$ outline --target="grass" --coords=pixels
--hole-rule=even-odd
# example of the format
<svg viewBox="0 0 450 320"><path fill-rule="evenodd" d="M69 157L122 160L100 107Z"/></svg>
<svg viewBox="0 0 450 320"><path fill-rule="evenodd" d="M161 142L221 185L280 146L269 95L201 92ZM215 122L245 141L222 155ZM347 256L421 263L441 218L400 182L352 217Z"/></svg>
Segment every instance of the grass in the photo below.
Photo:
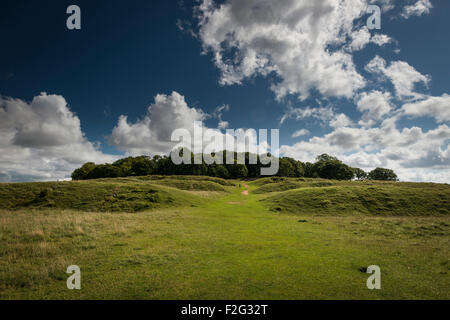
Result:
<svg viewBox="0 0 450 320"><path fill-rule="evenodd" d="M254 193L257 189L268 184L269 180L248 181L249 196L243 195L244 184L236 181L222 185L225 191L203 190L184 191L173 187L185 188L184 181L201 183L200 189L208 188L209 179L178 177L155 179L146 177L85 182L62 183L58 192L52 190L50 198L60 207L20 206L27 193L32 200L44 187L55 189L57 184L16 184L0 185L0 277L0 299L7 299L450 299L450 262L449 258L450 220L448 213L448 186L426 184L350 183L289 179L269 182L275 184L301 184L298 188L280 192ZM158 194L166 193L174 199L173 203L160 202L157 207L137 211L109 212L98 207L99 199L118 186L122 189L118 194L136 193L129 190L158 190ZM404 210L394 207L390 214L386 209L379 215L374 214L375 207L365 206L354 200L371 196L381 208L388 208L384 203L387 196L396 207L402 198L414 211L414 215L405 215ZM366 288L367 275L359 270L373 264L380 265L382 274L382 289L371 291ZM73 264L80 265L82 272L82 291L71 291L66 288L66 267ZM80 193L89 193L93 200L87 209L69 207L80 200L70 200ZM312 196L330 200L326 208L312 206ZM426 212L429 205L419 203L438 201L439 210ZM298 209L298 203L311 205L311 211ZM340 202L351 202L346 209L339 209ZM215 197L199 196L199 192L213 193ZM320 187L304 186L321 183L333 184ZM283 211L273 211L273 206L282 206ZM157 180L175 180L170 183Z"/></svg>
<svg viewBox="0 0 450 320"><path fill-rule="evenodd" d="M232 184L221 179L212 180L207 178L203 180L198 178L186 177L179 179L171 177L139 177L137 178L101 179L93 181L59 182L12 184L0 184L0 209L15 210L27 208L28 209L44 208L69 209L105 212L136 212L161 208L193 206L199 205L203 201L201 197L183 191L205 191L226 192L226 187Z"/></svg>
<svg viewBox="0 0 450 320"><path fill-rule="evenodd" d="M305 187L267 197L262 200L271 210L293 214L350 215L418 216L448 216L450 212L450 187L431 184L421 184L421 188L413 187L399 183L390 185L386 184L376 185L359 184L355 182L353 186L343 185L324 187Z"/></svg>

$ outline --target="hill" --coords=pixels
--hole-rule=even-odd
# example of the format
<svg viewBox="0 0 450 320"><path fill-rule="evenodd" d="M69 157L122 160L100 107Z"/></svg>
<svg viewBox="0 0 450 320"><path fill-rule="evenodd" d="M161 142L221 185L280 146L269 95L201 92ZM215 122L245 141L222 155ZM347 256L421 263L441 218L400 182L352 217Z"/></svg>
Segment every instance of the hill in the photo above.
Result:
<svg viewBox="0 0 450 320"><path fill-rule="evenodd" d="M149 176L145 177L102 179L85 181L0 184L0 209L14 210L25 209L68 209L88 211L111 212L136 212L154 209L198 205L205 201L196 191L225 192L227 187L233 186L233 183L217 178L181 176L174 177L168 176Z"/></svg>
<svg viewBox="0 0 450 320"><path fill-rule="evenodd" d="M321 299L449 299L450 278L449 243L450 235L449 186L431 184L341 181L318 179L272 177L248 181L228 180L199 176L143 176L139 177L66 182L0 184L0 299ZM368 290L366 286L367 274L361 271L373 264L380 266L382 271L382 290ZM82 290L66 290L67 267L74 264L80 266L82 273Z"/></svg>

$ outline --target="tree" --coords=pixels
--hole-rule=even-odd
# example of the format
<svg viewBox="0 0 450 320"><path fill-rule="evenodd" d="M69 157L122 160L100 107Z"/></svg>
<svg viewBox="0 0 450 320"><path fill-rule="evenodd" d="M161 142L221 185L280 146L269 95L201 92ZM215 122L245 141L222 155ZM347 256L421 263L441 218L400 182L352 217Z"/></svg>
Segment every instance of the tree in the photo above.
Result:
<svg viewBox="0 0 450 320"><path fill-rule="evenodd" d="M329 154L323 154L316 157L316 162L324 161L339 160L336 157L328 155Z"/></svg>
<svg viewBox="0 0 450 320"><path fill-rule="evenodd" d="M354 173L354 177L358 180L365 180L367 177L367 173L363 170L359 168L353 168Z"/></svg>
<svg viewBox="0 0 450 320"><path fill-rule="evenodd" d="M304 176L310 178L312 178L314 175L314 164L309 162L305 162L307 163L304 163Z"/></svg>
<svg viewBox="0 0 450 320"><path fill-rule="evenodd" d="M230 178L230 174L224 165L220 165L220 164L216 166L216 177L227 179Z"/></svg>
<svg viewBox="0 0 450 320"><path fill-rule="evenodd" d="M248 175L248 171L245 165L236 163L232 165L226 165L226 167L231 177L232 178L236 179L241 178L246 178Z"/></svg>
<svg viewBox="0 0 450 320"><path fill-rule="evenodd" d="M313 170L317 173L319 177L326 179L345 180L351 180L354 175L353 169L338 160L332 160L322 161L324 160L314 163Z"/></svg>
<svg viewBox="0 0 450 320"><path fill-rule="evenodd" d="M294 165L286 158L280 158L279 161L279 170L277 176L284 177L294 177L296 174Z"/></svg>
<svg viewBox="0 0 450 320"><path fill-rule="evenodd" d="M143 156L135 158L134 158L132 162L131 163L131 170L133 175L138 176L150 175L154 172L156 168L156 164L151 160L147 157Z"/></svg>
<svg viewBox="0 0 450 320"><path fill-rule="evenodd" d="M114 178L122 176L122 172L121 172L120 168L110 164L103 164L101 165L97 165L93 170L88 173L87 179L110 178Z"/></svg>
<svg viewBox="0 0 450 320"><path fill-rule="evenodd" d="M290 162L294 170L294 177L302 177L305 175L305 171L303 163L292 158L287 157L283 159L285 159Z"/></svg>
<svg viewBox="0 0 450 320"><path fill-rule="evenodd" d="M89 173L96 167L95 163L91 162L87 162L89 163L85 163L82 167L77 169L73 172L71 176L73 180L83 180L87 179Z"/></svg>
<svg viewBox="0 0 450 320"><path fill-rule="evenodd" d="M390 169L382 168L377 168L373 170L368 174L368 178L371 180L375 180L394 181L398 181L398 178L394 171Z"/></svg>

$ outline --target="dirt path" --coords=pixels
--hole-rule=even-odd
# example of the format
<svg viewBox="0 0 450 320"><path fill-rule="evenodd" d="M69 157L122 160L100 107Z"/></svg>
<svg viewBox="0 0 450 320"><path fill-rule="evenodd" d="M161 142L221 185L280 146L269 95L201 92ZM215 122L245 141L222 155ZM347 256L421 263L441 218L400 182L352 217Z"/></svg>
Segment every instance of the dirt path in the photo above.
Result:
<svg viewBox="0 0 450 320"><path fill-rule="evenodd" d="M248 196L249 195L249 191L247 190L245 190L240 193L243 195ZM243 183L243 186L248 189L249 187L247 184Z"/></svg>

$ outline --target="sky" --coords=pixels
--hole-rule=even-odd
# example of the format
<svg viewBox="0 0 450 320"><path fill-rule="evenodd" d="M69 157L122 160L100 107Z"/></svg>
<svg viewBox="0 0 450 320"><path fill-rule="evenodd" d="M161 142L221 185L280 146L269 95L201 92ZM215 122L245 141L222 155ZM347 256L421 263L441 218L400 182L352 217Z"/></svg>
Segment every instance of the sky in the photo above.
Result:
<svg viewBox="0 0 450 320"><path fill-rule="evenodd" d="M377 167L393 168L402 181L450 182L450 61L450 18L450 2L443 0L309 0L149 1L140 0L46 1L3 0L0 4L0 35L3 43L0 52L0 182L34 181L68 179L74 169L86 162L109 163L126 156L168 154L173 146L170 134L179 127L192 131L194 121L201 121L206 129L280 129L280 155L313 162L317 155L324 153L335 155L349 165L369 171ZM68 6L73 4L81 8L81 30L69 30L66 25ZM378 5L381 9L381 29L368 29L368 5Z"/></svg>

